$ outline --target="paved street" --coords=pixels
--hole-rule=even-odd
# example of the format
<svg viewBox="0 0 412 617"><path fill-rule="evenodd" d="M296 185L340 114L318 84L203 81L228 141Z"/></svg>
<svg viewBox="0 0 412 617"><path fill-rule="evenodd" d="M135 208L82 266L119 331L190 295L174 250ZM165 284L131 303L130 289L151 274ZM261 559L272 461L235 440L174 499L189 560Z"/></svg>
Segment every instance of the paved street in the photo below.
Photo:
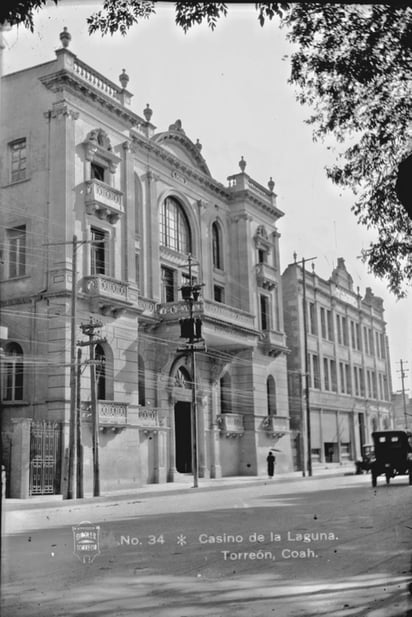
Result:
<svg viewBox="0 0 412 617"><path fill-rule="evenodd" d="M5 561L3 576L3 617L95 616L195 617L268 617L329 616L408 617L412 615L412 597L408 590L411 572L412 521L410 504L412 490L405 477L394 480L389 487L381 483L376 490L371 488L369 475L306 479L281 483L274 480L233 488L195 489L100 503L91 506L55 507L36 515L30 510L18 514L27 516L27 532L9 534L4 541ZM81 558L73 554L73 526L86 520L100 527L100 552L91 563L82 563ZM17 526L23 527L24 521L20 517Z"/></svg>

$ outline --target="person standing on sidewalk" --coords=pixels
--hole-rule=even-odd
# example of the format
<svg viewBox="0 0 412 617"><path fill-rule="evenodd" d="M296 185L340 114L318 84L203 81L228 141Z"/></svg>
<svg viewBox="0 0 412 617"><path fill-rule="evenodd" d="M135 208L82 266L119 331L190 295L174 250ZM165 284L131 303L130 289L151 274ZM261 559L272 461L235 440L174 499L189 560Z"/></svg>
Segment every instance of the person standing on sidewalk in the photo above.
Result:
<svg viewBox="0 0 412 617"><path fill-rule="evenodd" d="M267 466L268 476L269 478L273 478L275 465L275 457L271 451L269 451L269 453L266 460L267 460Z"/></svg>

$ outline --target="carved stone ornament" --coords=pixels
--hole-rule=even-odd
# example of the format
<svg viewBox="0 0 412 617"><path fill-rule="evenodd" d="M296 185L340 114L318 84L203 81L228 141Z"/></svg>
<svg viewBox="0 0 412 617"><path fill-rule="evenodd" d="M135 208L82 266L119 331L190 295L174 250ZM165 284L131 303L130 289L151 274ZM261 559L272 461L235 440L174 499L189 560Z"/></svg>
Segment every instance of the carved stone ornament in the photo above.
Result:
<svg viewBox="0 0 412 617"><path fill-rule="evenodd" d="M96 162L108 168L111 173L115 173L117 166L121 160L118 156L114 154L110 140L106 132L100 128L96 128L89 132L86 139L83 143L85 150L86 160L93 162Z"/></svg>

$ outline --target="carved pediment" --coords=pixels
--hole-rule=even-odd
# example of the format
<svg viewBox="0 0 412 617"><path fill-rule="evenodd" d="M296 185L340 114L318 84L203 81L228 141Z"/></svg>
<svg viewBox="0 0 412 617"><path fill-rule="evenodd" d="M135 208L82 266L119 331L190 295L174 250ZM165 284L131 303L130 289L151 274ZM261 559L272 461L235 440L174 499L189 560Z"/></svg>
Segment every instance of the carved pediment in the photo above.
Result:
<svg viewBox="0 0 412 617"><path fill-rule="evenodd" d="M178 158L198 169L210 177L211 175L205 160L201 153L201 145L198 139L195 144L187 137L182 127L182 121L178 120L169 126L169 130L158 134L153 137L153 140Z"/></svg>
<svg viewBox="0 0 412 617"><path fill-rule="evenodd" d="M100 128L96 128L89 132L86 139L83 143L85 150L86 160L98 163L110 169L111 174L115 172L117 166L121 160L118 156L114 154L110 140L106 132Z"/></svg>

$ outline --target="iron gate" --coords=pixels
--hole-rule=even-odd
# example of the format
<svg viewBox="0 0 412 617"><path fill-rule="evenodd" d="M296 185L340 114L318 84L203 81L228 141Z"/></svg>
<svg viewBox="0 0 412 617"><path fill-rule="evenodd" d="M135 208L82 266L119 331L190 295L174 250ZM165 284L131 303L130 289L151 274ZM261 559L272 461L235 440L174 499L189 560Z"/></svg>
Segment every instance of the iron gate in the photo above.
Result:
<svg viewBox="0 0 412 617"><path fill-rule="evenodd" d="M46 421L33 421L31 427L30 462L30 495L35 495L56 494L60 492L61 448L61 427L58 423Z"/></svg>

